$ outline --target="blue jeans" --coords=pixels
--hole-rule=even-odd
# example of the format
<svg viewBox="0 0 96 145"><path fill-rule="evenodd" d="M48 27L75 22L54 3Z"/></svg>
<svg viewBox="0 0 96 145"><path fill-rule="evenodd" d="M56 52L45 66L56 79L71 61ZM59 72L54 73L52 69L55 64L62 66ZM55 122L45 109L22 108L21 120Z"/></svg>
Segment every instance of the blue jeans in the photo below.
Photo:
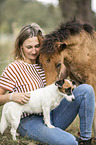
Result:
<svg viewBox="0 0 96 145"><path fill-rule="evenodd" d="M51 129L46 126L43 121L43 116L41 115L31 115L25 118L21 119L21 121L18 129L21 136L25 136L32 140L38 141L43 144L54 145L78 145L78 143L73 135L65 131L64 130L70 125L77 115L78 114L79 114L80 120L80 136L83 138L87 139L91 138L92 128L93 119L95 106L95 97L94 92L92 86L85 84L83 84L74 89L73 94L74 92L75 97L75 101L71 102L68 102L65 98L63 99L58 107L51 111L51 123L56 127Z"/></svg>

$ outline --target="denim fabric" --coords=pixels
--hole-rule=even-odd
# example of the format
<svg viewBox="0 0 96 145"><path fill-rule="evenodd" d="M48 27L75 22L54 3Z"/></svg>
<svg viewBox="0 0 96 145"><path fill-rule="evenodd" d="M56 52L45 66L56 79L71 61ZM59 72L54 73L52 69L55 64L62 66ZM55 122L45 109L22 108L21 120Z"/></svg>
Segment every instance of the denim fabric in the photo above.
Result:
<svg viewBox="0 0 96 145"><path fill-rule="evenodd" d="M58 107L51 111L51 123L56 127L51 129L46 126L43 121L43 116L41 115L31 115L27 117L22 119L21 121L18 129L20 134L24 137L25 136L33 140L38 141L41 143L51 145L78 145L78 144L75 137L71 134L65 131L64 130L70 125L77 115L78 114L79 114L80 120L80 136L85 139L89 139L91 137L92 129L93 118L94 114L95 104L95 97L93 89L90 85L84 84L83 84L74 89L73 94L74 92L75 97L75 101L71 102L68 102L65 98L63 99Z"/></svg>

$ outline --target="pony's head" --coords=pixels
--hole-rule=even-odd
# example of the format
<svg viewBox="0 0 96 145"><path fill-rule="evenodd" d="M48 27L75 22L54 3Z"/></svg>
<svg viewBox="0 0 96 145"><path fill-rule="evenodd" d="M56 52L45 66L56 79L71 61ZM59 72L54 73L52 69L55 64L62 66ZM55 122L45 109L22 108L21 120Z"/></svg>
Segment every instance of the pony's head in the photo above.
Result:
<svg viewBox="0 0 96 145"><path fill-rule="evenodd" d="M62 70L60 69L64 69L63 68L64 63L68 69L71 70L71 68L70 68L72 64L73 59L76 59L78 52L79 54L78 50L81 50L82 56L84 52L83 46L86 50L87 55L88 54L87 49L89 43L87 39L86 38L91 36L92 35L94 30L92 26L88 24L83 24L78 21L79 20L74 19L70 21L69 21L66 23L62 23L56 30L49 34L47 34L42 42L41 47L40 56L43 56L40 58L44 60L42 63L43 67L47 66L46 69L47 71L49 68L50 75L48 76L52 81L52 78L54 78L53 80L55 81L59 75L58 72L59 74ZM58 67L60 68L58 69L57 70L58 62L61 62L62 65ZM80 75L79 77L81 79L77 80L80 82L81 81L82 83L82 79ZM51 72L53 72L52 74L51 76Z"/></svg>

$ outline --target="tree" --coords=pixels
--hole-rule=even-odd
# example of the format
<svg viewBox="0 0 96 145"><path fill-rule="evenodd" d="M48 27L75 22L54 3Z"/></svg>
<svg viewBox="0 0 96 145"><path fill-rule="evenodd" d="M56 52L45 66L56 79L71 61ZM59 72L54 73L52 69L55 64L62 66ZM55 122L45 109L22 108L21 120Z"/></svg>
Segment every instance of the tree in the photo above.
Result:
<svg viewBox="0 0 96 145"><path fill-rule="evenodd" d="M13 32L12 27L12 25L15 20L16 18L17 20L19 10L23 7L21 7L22 5L22 1L18 0L15 1L15 2L12 0L4 0L3 4L2 2L1 11L1 16L0 16L2 21L1 22L2 25L6 23L6 26L8 26L8 32L12 33Z"/></svg>
<svg viewBox="0 0 96 145"><path fill-rule="evenodd" d="M90 23L94 25L95 25L96 18L94 13L92 12L91 7L91 0L59 0L59 4L61 9L62 14L65 20L66 19L67 19L71 17L77 17L79 20Z"/></svg>
<svg viewBox="0 0 96 145"><path fill-rule="evenodd" d="M45 5L41 3L36 1L36 0L4 0L0 0L1 15L0 16L0 33L8 33L6 34L17 32L15 31L17 27L18 31L23 26L27 24L32 24L30 23L35 22L39 24L45 31L47 34L50 31L54 30L57 25L62 21L62 17L61 12L59 7L54 7L54 6L50 4L51 5Z"/></svg>

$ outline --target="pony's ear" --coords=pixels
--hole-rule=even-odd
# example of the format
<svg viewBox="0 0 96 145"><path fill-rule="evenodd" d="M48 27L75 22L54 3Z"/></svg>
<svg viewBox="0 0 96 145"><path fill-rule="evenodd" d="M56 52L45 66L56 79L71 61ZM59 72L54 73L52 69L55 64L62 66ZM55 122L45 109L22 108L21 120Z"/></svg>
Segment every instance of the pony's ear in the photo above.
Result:
<svg viewBox="0 0 96 145"><path fill-rule="evenodd" d="M62 88L62 86L64 83L65 82L64 79L62 80L56 81L55 84L57 86L60 88Z"/></svg>
<svg viewBox="0 0 96 145"><path fill-rule="evenodd" d="M57 46L58 52L60 52L64 50L65 48L66 50L67 44L66 43L62 43Z"/></svg>
<svg viewBox="0 0 96 145"><path fill-rule="evenodd" d="M92 25L88 24L83 24L83 28L86 29L84 30L91 34L93 32L94 28Z"/></svg>
<svg viewBox="0 0 96 145"><path fill-rule="evenodd" d="M37 34L37 35L42 36L42 32L39 30Z"/></svg>

